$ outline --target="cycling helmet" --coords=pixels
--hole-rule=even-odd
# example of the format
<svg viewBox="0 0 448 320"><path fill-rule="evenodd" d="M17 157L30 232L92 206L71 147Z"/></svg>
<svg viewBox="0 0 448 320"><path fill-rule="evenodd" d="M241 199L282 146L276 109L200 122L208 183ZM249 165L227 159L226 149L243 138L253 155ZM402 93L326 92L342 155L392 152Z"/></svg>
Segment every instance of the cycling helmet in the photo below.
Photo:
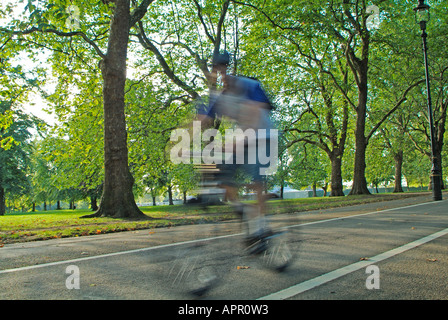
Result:
<svg viewBox="0 0 448 320"><path fill-rule="evenodd" d="M212 61L213 65L229 65L230 61L230 55L227 51L223 51L215 54L214 53L213 59Z"/></svg>

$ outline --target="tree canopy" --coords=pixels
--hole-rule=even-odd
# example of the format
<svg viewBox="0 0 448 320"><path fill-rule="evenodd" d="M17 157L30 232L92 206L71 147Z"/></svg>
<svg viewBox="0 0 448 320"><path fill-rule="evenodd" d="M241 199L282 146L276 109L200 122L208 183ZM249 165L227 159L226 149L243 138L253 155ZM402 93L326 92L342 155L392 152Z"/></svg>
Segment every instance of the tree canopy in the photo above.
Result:
<svg viewBox="0 0 448 320"><path fill-rule="evenodd" d="M413 8L418 4L407 0L353 1L206 0L117 0L113 1L57 0L3 1L0 7L0 144L0 215L6 212L6 200L27 196L28 203L89 198L96 215L120 217L143 217L134 200L142 194L194 193L196 179L191 167L171 163L167 152L171 131L193 119L198 101L207 102L209 94L218 85L211 75L211 58L217 51L226 50L231 54L231 73L257 78L264 86L276 108L271 116L282 133L282 163L271 183L299 188L317 186L334 196L344 196L347 187L351 194L365 194L381 185L393 183L395 192L403 192L402 180L409 185L428 184L431 157L420 28L415 22ZM446 0L431 2L431 19L428 25L428 42L438 161L442 164L444 184L446 179L446 116L448 104L446 89L448 62L445 51L447 21ZM22 110L29 102L29 92L40 95L56 118L54 126L46 126Z"/></svg>

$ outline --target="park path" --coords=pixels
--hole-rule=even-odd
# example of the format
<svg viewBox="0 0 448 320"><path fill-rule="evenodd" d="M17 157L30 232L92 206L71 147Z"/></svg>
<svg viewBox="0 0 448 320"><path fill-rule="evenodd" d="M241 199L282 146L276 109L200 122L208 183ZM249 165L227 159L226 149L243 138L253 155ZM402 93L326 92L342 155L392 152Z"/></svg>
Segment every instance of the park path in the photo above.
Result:
<svg viewBox="0 0 448 320"><path fill-rule="evenodd" d="M448 201L432 202L429 195L393 201L303 213L299 215L282 215L275 218L274 224L288 225L301 230L298 248L299 258L286 274L276 274L258 267L255 263L235 252L239 242L239 225L233 221L212 225L182 226L157 230L144 230L70 239L58 239L29 243L5 245L0 251L0 287L8 289L0 291L0 299L189 299L168 285L167 276L175 258L184 248L200 242L204 238L209 238L210 245L204 247L203 259L225 270L223 282L209 294L216 299L428 299L447 299L447 257ZM366 267L373 264L377 266L380 273L380 289L366 289ZM74 265L80 269L81 289L67 289L67 267Z"/></svg>

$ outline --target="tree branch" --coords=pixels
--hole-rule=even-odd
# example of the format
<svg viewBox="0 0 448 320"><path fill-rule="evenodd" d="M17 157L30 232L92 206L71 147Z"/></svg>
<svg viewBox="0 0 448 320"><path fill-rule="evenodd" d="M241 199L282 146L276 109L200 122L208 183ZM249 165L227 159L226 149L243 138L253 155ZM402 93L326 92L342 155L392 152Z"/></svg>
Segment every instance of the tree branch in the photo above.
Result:
<svg viewBox="0 0 448 320"><path fill-rule="evenodd" d="M201 58L199 54L191 49L188 45L182 42L179 41L175 42L165 42L161 44L170 44L175 46L179 46L183 48L188 51L188 52L195 60L199 68L203 73L206 79L206 81L210 81L211 77L210 79L211 74L208 68L207 64L207 60Z"/></svg>
<svg viewBox="0 0 448 320"><path fill-rule="evenodd" d="M366 138L366 142L370 141L369 140L376 131L388 117L398 109L402 103L406 101L406 97L410 90L411 90L415 87L424 82L425 80L422 79L411 85L407 88L400 99L391 110L385 114L381 120L375 125L367 136Z"/></svg>
<svg viewBox="0 0 448 320"><path fill-rule="evenodd" d="M163 56L156 46L152 43L150 39L148 39L144 31L142 22L138 20L139 31L140 31L137 35L138 38L143 47L153 52L160 64L165 74L177 85L184 90L194 99L198 98L199 94L192 88L174 74L173 70L171 69Z"/></svg>
<svg viewBox="0 0 448 320"><path fill-rule="evenodd" d="M63 32L58 30L52 29L40 29L36 27L32 27L32 28L26 30L20 31L12 31L7 29L1 28L0 27L0 31L14 35L25 35L30 34L35 32L46 33L52 33L58 35L58 36L67 37L79 36L83 38L83 40L87 42L96 52L100 57L104 59L105 55L101 50L96 44L96 43L87 37L87 35L82 32L78 31L70 32Z"/></svg>
<svg viewBox="0 0 448 320"><path fill-rule="evenodd" d="M197 1L198 0L193 0L197 8L197 10L198 16L204 28L204 31L212 43L215 43L215 39L214 38L209 32L208 28L203 19L202 13L202 9Z"/></svg>
<svg viewBox="0 0 448 320"><path fill-rule="evenodd" d="M143 18L147 11L147 9L149 6L154 0L143 0L140 4L132 13L130 19L130 25L129 27L131 28L139 21Z"/></svg>
<svg viewBox="0 0 448 320"><path fill-rule="evenodd" d="M298 30L301 28L299 27L285 27L278 24L266 13L263 10L252 4L238 1L236 0L232 0L232 2L243 6L247 6L261 13L273 26L278 28L282 30Z"/></svg>
<svg viewBox="0 0 448 320"><path fill-rule="evenodd" d="M229 0L224 3L223 8L221 12L220 18L217 27L217 32L215 41L214 46L215 44L214 53L218 53L221 42L221 37L222 39L221 33L222 35L222 29L224 21L228 8L230 1L231 0Z"/></svg>

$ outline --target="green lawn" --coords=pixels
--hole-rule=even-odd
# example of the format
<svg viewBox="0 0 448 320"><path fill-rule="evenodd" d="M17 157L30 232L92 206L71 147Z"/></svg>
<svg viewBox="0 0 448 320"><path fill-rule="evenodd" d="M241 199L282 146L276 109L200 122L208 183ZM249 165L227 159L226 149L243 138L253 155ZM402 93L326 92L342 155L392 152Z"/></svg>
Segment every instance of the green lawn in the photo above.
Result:
<svg viewBox="0 0 448 320"><path fill-rule="evenodd" d="M4 216L0 216L0 244L23 241L42 240L65 237L75 237L105 233L172 226L181 224L194 223L199 220L214 221L224 219L234 218L228 206L218 206L220 215L207 215L197 207L176 205L174 206L141 207L141 209L146 215L153 219L143 220L135 220L104 218L81 218L82 216L93 213L89 210L57 210L8 214Z"/></svg>
<svg viewBox="0 0 448 320"><path fill-rule="evenodd" d="M199 222L210 222L235 218L229 206L217 206L209 208L208 213L195 206L187 205L176 205L172 206L141 207L141 209L147 216L153 218L146 220L134 220L103 218L80 218L92 212L88 210L58 210L23 213L16 213L0 216L0 248L5 243L39 240L66 237L76 237L114 232L175 226L182 224L191 224ZM404 194L378 194L366 196L356 196L296 199L286 200L273 200L269 202L270 212L275 214L280 213L297 213L311 210L315 210L397 199L405 197L415 196L415 194L402 193Z"/></svg>

